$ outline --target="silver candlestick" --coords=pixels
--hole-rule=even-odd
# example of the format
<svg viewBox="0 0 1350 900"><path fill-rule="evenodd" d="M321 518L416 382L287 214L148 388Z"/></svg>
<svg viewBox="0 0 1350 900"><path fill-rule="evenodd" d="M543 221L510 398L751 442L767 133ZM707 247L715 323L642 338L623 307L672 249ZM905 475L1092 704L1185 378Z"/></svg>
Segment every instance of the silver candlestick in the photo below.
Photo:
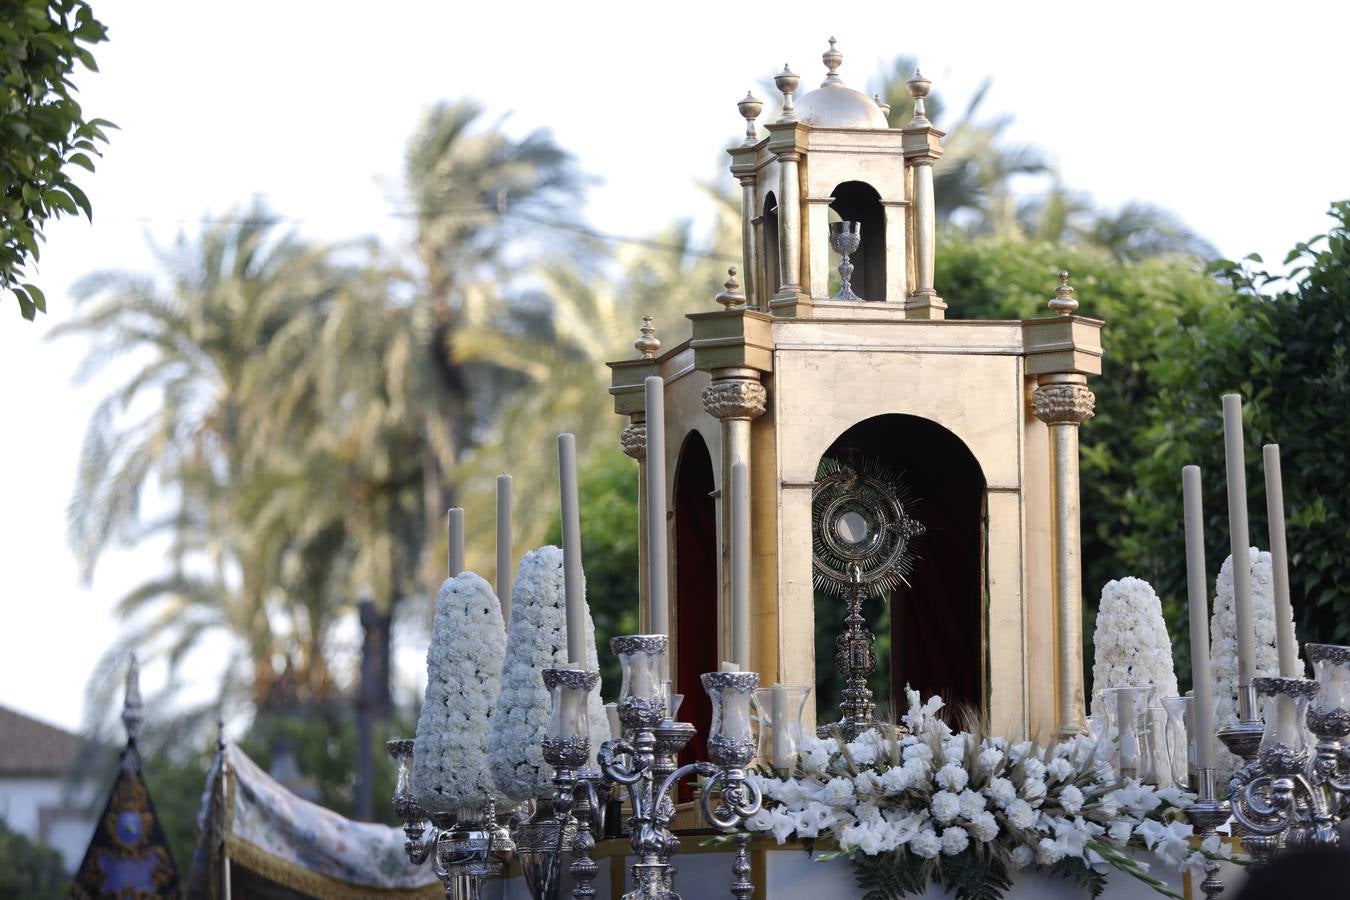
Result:
<svg viewBox="0 0 1350 900"><path fill-rule="evenodd" d="M1228 801L1217 800L1215 796L1215 771L1211 767L1197 771L1198 786L1198 799L1184 810L1195 831L1203 840L1215 834L1217 827L1229 819L1231 809ZM1218 897L1224 891L1224 884L1218 875L1219 861L1207 858L1204 864L1205 877L1200 886L1208 900Z"/></svg>
<svg viewBox="0 0 1350 900"><path fill-rule="evenodd" d="M842 221L829 224L829 240L831 248L842 257L838 267L841 283L839 291L832 299L853 301L862 300L851 288L851 278L854 268L849 256L857 251L860 245L860 237L861 223L849 221Z"/></svg>

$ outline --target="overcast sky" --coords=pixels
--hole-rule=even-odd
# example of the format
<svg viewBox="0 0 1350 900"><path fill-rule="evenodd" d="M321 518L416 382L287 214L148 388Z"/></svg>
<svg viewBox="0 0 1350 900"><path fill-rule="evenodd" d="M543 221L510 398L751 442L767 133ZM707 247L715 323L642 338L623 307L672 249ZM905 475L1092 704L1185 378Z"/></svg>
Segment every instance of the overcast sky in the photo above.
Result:
<svg viewBox="0 0 1350 900"><path fill-rule="evenodd" d="M838 37L846 83L871 92L883 67L898 54L916 55L939 92L958 107L986 75L994 78L985 113L1012 113L1011 140L1036 144L1052 156L1067 185L1110 207L1135 198L1165 205L1229 257L1256 251L1273 260L1323 227L1328 202L1350 196L1350 122L1344 104L1346 3L769 3L406 3L95 0L95 12L110 28L111 41L95 50L102 72L78 77L85 110L120 125L96 175L80 178L95 206L95 224L68 220L51 229L37 280L46 290L51 313L35 326L21 322L12 299L0 304L0 372L5 440L0 441L0 566L0 702L71 728L79 724L84 681L118 627L110 607L128 588L163 569L160 547L113 553L88 587L80 584L65 539L64 517L85 422L104 385L73 386L82 343L43 339L70 311L69 285L88 272L109 267L154 270L146 238L162 243L260 197L305 235L328 241L375 233L394 246L405 236L400 176L403 148L424 109L438 100L474 96L518 134L544 126L598 179L585 215L594 228L618 235L645 235L677 217L707 213L695 182L714 177L742 127L734 103L789 62L809 90L824 74L819 58L829 35ZM188 670L208 694L223 656L218 646Z"/></svg>

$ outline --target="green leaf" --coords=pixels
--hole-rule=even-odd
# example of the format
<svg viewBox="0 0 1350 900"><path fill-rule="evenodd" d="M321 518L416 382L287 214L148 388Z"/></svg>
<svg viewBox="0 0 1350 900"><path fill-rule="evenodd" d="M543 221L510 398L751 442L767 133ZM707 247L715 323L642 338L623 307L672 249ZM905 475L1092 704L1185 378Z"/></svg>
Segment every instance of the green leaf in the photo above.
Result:
<svg viewBox="0 0 1350 900"><path fill-rule="evenodd" d="M35 319L37 308L35 304L30 300L22 288L13 288L12 292L19 302L21 314L24 319L31 321Z"/></svg>
<svg viewBox="0 0 1350 900"><path fill-rule="evenodd" d="M26 283L21 287L28 293L37 309L45 313L47 311L45 295L39 288L30 283Z"/></svg>
<svg viewBox="0 0 1350 900"><path fill-rule="evenodd" d="M85 153L78 152L72 154L67 159L68 163L80 166L90 172L94 172L95 168L93 162Z"/></svg>

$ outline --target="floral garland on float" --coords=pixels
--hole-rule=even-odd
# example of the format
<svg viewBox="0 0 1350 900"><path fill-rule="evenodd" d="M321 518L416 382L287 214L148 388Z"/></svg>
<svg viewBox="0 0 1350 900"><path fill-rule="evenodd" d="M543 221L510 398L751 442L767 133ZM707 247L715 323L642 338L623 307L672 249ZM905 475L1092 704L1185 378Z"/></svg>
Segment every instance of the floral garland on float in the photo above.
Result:
<svg viewBox="0 0 1350 900"><path fill-rule="evenodd" d="M1157 788L1132 778L1118 779L1100 753L1096 739L1083 736L1048 746L951 729L938 715L944 701L908 690L909 711L903 718L906 728L879 726L846 743L833 738L806 738L791 773L762 767L755 777L764 797L764 808L746 822L749 830L773 835L780 844L795 836L813 853L824 844L837 848L816 854L820 859L849 856L857 884L868 900L887 900L924 892L930 883L946 887L960 900L998 900L1011 886L1014 871L1034 866L1084 885L1095 898L1106 887L1106 872L1112 867L1143 881L1163 895L1179 897L1126 850L1142 844L1170 868L1201 867L1208 859L1232 859L1231 851L1215 834L1194 850L1190 843L1192 828L1180 815L1195 797L1176 788Z"/></svg>

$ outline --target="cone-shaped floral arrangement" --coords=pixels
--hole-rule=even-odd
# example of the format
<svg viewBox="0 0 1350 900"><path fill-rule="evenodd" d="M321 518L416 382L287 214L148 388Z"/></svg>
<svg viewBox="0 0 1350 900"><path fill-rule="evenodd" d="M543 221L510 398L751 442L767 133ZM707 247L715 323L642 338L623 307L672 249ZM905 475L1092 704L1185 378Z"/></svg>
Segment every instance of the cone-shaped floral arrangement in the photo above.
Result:
<svg viewBox="0 0 1350 900"><path fill-rule="evenodd" d="M1159 597L1148 582L1133 576L1107 582L1103 589L1095 625L1092 712L1096 715L1104 714L1097 692L1104 689L1129 686L1150 686L1156 688L1158 698L1176 696L1178 688L1173 662L1172 645L1163 616Z"/></svg>
<svg viewBox="0 0 1350 900"><path fill-rule="evenodd" d="M499 789L513 801L550 796L553 790L551 768L543 759L542 744L551 701L542 679L543 668L568 665L563 553L557 546L544 546L523 556L514 585L512 615L491 737L491 773ZM592 767L598 746L610 735L598 684L590 696L588 715L591 740ZM585 622L586 667L594 671L598 666L593 623L587 607Z"/></svg>
<svg viewBox="0 0 1350 900"><path fill-rule="evenodd" d="M428 813L452 813L460 808L481 808L494 792L488 761L489 736L495 701L499 693L501 662L505 652L506 638L500 604L490 585L473 572L464 572L444 582L438 594L427 658L428 681L414 746L413 786L419 802Z"/></svg>

